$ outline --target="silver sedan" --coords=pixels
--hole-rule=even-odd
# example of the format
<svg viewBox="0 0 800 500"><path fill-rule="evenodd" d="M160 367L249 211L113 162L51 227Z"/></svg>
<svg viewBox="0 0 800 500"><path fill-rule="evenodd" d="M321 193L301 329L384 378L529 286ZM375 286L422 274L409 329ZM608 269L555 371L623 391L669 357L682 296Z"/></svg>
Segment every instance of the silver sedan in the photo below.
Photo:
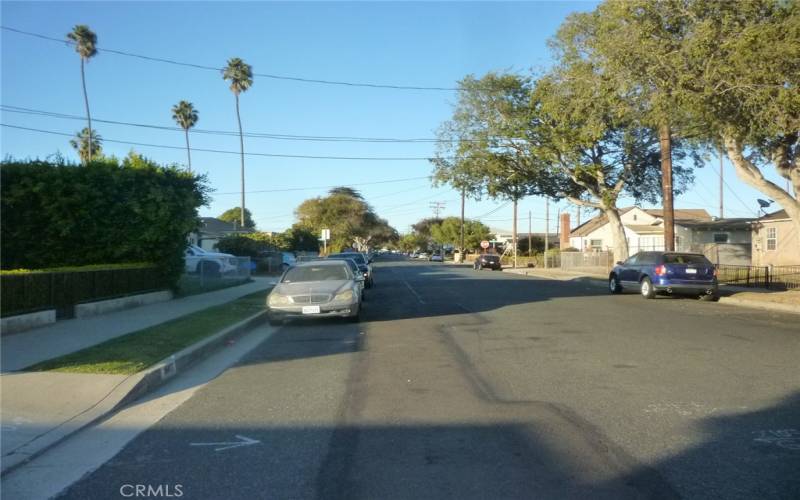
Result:
<svg viewBox="0 0 800 500"><path fill-rule="evenodd" d="M268 317L270 324L277 325L292 317L344 317L355 322L359 321L361 306L361 289L363 276L355 275L346 262L334 260L302 262L287 270L267 298Z"/></svg>

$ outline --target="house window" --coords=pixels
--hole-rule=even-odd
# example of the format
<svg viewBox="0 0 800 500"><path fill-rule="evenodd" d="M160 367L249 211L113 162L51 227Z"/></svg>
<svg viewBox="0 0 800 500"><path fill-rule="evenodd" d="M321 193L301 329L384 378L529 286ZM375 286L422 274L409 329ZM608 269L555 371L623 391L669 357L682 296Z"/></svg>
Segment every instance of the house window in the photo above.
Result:
<svg viewBox="0 0 800 500"><path fill-rule="evenodd" d="M777 246L777 228L773 227L768 228L766 233L767 237L766 242L766 249L769 251L776 250Z"/></svg>
<svg viewBox="0 0 800 500"><path fill-rule="evenodd" d="M716 243L728 243L728 239L729 237L728 233L714 233L713 236L713 242Z"/></svg>
<svg viewBox="0 0 800 500"><path fill-rule="evenodd" d="M602 239L591 239L589 245L591 250L594 251L601 251L602 249Z"/></svg>
<svg viewBox="0 0 800 500"><path fill-rule="evenodd" d="M637 221L637 216L635 213L633 216L633 221Z"/></svg>

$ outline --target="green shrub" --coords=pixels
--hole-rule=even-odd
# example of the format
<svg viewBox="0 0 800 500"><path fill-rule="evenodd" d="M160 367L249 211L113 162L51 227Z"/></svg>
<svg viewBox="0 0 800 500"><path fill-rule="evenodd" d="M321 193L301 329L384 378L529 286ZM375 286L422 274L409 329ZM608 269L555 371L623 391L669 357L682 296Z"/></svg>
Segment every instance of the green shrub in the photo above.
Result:
<svg viewBox="0 0 800 500"><path fill-rule="evenodd" d="M0 209L2 213L2 255L0 266L4 269L38 269L93 265L99 263L123 264L134 262L152 262L170 285L174 286L183 269L183 256L188 234L198 226L197 209L207 203L207 188L204 177L193 175L174 166L163 167L132 153L123 160L104 158L83 166L60 162L6 160L0 164Z"/></svg>

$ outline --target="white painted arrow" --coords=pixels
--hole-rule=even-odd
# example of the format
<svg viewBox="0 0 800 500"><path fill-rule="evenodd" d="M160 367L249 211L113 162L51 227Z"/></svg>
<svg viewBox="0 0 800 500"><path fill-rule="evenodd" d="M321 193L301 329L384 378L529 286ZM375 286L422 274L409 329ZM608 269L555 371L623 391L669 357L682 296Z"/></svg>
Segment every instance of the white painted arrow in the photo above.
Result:
<svg viewBox="0 0 800 500"><path fill-rule="evenodd" d="M223 442L201 443L190 443L190 446L220 446L219 448L215 448L215 452L221 451L229 449L252 445L261 443L260 441L243 436L239 435L234 436L241 441L235 442Z"/></svg>

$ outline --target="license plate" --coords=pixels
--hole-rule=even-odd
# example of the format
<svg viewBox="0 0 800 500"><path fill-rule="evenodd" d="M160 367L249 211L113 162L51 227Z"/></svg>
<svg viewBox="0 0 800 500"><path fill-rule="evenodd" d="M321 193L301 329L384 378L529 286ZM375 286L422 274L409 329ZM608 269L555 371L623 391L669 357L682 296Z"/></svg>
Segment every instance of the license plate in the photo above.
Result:
<svg viewBox="0 0 800 500"><path fill-rule="evenodd" d="M320 312L320 307L318 306L303 306L302 309L302 314L319 314Z"/></svg>
<svg viewBox="0 0 800 500"><path fill-rule="evenodd" d="M687 268L686 270L686 274L697 274L697 269Z"/></svg>

